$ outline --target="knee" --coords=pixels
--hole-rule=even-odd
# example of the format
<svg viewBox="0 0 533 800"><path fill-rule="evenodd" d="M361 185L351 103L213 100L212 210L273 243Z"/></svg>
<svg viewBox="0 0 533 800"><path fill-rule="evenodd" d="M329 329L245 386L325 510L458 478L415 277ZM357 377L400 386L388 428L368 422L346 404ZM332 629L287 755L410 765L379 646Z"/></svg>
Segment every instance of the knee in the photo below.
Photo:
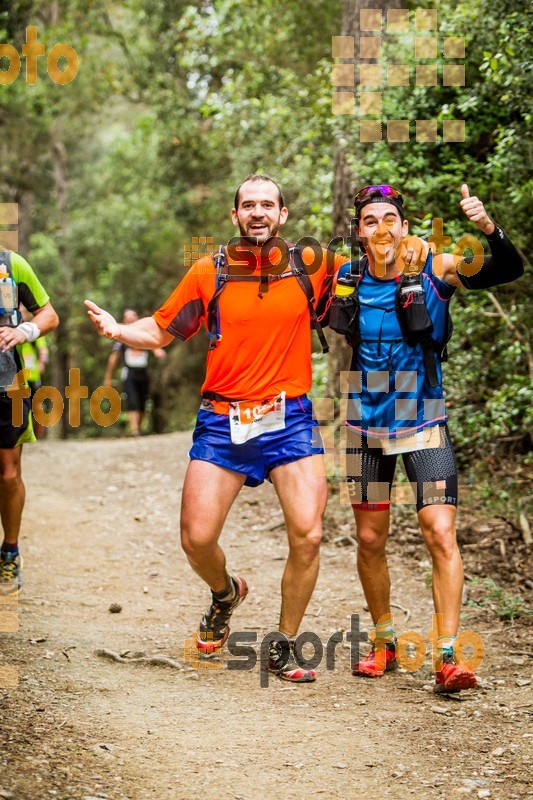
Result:
<svg viewBox="0 0 533 800"><path fill-rule="evenodd" d="M433 557L447 560L451 560L456 554L458 550L455 531L454 527L443 521L436 520L424 531L426 542L432 556Z"/></svg>
<svg viewBox="0 0 533 800"><path fill-rule="evenodd" d="M2 491L7 493L15 491L22 485L22 481L20 467L12 464L5 464L0 467L0 486Z"/></svg>
<svg viewBox="0 0 533 800"><path fill-rule="evenodd" d="M181 532L181 542L182 548L188 557L201 554L202 551L207 551L211 544L207 539L204 531L201 530L193 524L188 524L182 521Z"/></svg>
<svg viewBox="0 0 533 800"><path fill-rule="evenodd" d="M321 524L310 525L295 528L293 527L289 533L289 546L291 551L299 554L312 560L316 555L320 546L322 538L322 528Z"/></svg>
<svg viewBox="0 0 533 800"><path fill-rule="evenodd" d="M359 555L373 557L371 556L382 555L386 550L387 532L370 526L366 526L358 529L357 534Z"/></svg>

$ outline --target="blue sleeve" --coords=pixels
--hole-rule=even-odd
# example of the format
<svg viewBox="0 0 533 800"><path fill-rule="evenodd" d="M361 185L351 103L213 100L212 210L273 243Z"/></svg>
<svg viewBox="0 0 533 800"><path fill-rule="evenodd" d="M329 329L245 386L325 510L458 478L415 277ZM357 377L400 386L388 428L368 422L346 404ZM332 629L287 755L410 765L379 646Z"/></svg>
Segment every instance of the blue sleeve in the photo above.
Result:
<svg viewBox="0 0 533 800"><path fill-rule="evenodd" d="M449 300L453 295L456 289L456 287L450 285L435 275L433 271L433 254L429 252L426 262L422 271L426 276L437 292L442 299Z"/></svg>

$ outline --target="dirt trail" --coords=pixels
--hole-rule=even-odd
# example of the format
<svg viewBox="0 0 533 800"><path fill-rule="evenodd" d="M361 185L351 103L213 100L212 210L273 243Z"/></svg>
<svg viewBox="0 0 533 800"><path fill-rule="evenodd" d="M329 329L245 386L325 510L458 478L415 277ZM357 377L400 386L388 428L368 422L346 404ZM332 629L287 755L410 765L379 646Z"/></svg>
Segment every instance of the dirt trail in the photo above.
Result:
<svg viewBox="0 0 533 800"><path fill-rule="evenodd" d="M481 689L448 698L431 693L430 657L417 673L395 672L375 682L352 678L348 646L338 644L335 670L327 672L323 663L316 684L295 687L271 679L268 688L260 688L259 666L251 671L228 671L226 655L217 669L196 669L184 660L184 642L193 631L206 605L207 592L190 571L179 545L178 523L181 488L191 434L173 435L105 441L47 442L24 449L24 472L29 495L24 520L25 589L18 604L20 631L2 634L0 666L13 665L19 669L19 688L0 690L0 797L16 800L78 800L100 798L112 800L188 800L200 796L212 800L248 800L279 796L286 798L356 798L381 793L391 800L462 797L509 799L531 797L527 758L533 739L530 723L533 706L526 643L531 640L521 623L510 626L469 609L462 624L482 634L486 648ZM243 491L231 514L223 539L231 569L249 580L251 595L235 616L233 630L257 630L259 639L275 627L279 606L279 584L286 551L285 537L271 485ZM350 613L360 612L363 629L369 624L355 570L355 548L324 544L320 579L302 629L314 631L325 644L333 632L349 627ZM391 567L395 601L413 612L407 627L399 610L400 629L415 629L426 637L431 625L431 593L423 584L427 563L421 549L407 558L393 545ZM178 661L182 669L145 664L116 663L94 655L101 648L168 656ZM121 613L109 613L112 602L122 605Z"/></svg>

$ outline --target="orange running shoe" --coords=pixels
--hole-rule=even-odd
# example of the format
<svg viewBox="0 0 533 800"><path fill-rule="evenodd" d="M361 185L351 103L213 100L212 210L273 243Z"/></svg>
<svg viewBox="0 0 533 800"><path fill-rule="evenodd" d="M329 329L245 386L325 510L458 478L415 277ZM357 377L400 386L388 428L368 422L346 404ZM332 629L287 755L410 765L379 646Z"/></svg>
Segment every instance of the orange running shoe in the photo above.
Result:
<svg viewBox="0 0 533 800"><path fill-rule="evenodd" d="M478 685L477 679L473 670L466 666L462 666L457 663L453 652L444 652L440 669L436 670L434 691L437 693L452 693L467 689L473 688Z"/></svg>
<svg viewBox="0 0 533 800"><path fill-rule="evenodd" d="M397 669L398 665L395 654L396 647L395 642L385 643L385 647L376 647L376 643L372 642L370 650L366 656L359 661L354 663L352 670L353 675L373 678L382 676L387 671L391 671Z"/></svg>

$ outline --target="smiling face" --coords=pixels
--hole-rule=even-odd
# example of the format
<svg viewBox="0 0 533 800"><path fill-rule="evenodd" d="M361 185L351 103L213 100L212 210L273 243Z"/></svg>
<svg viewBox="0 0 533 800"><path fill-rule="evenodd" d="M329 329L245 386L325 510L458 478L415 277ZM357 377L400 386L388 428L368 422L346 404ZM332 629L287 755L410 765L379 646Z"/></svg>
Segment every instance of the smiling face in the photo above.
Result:
<svg viewBox="0 0 533 800"><path fill-rule="evenodd" d="M246 181L240 188L239 193L238 208L232 210L232 216L233 224L239 228L242 237L249 239L255 244L262 244L268 239L278 234L279 227L287 220L288 210L284 207L280 207L280 196L276 185L269 181Z"/></svg>
<svg viewBox="0 0 533 800"><path fill-rule="evenodd" d="M408 234L408 221L402 219L398 209L390 203L378 202L365 205L359 215L359 235L362 239L371 267L380 267L386 271L394 264L397 248L402 238Z"/></svg>

